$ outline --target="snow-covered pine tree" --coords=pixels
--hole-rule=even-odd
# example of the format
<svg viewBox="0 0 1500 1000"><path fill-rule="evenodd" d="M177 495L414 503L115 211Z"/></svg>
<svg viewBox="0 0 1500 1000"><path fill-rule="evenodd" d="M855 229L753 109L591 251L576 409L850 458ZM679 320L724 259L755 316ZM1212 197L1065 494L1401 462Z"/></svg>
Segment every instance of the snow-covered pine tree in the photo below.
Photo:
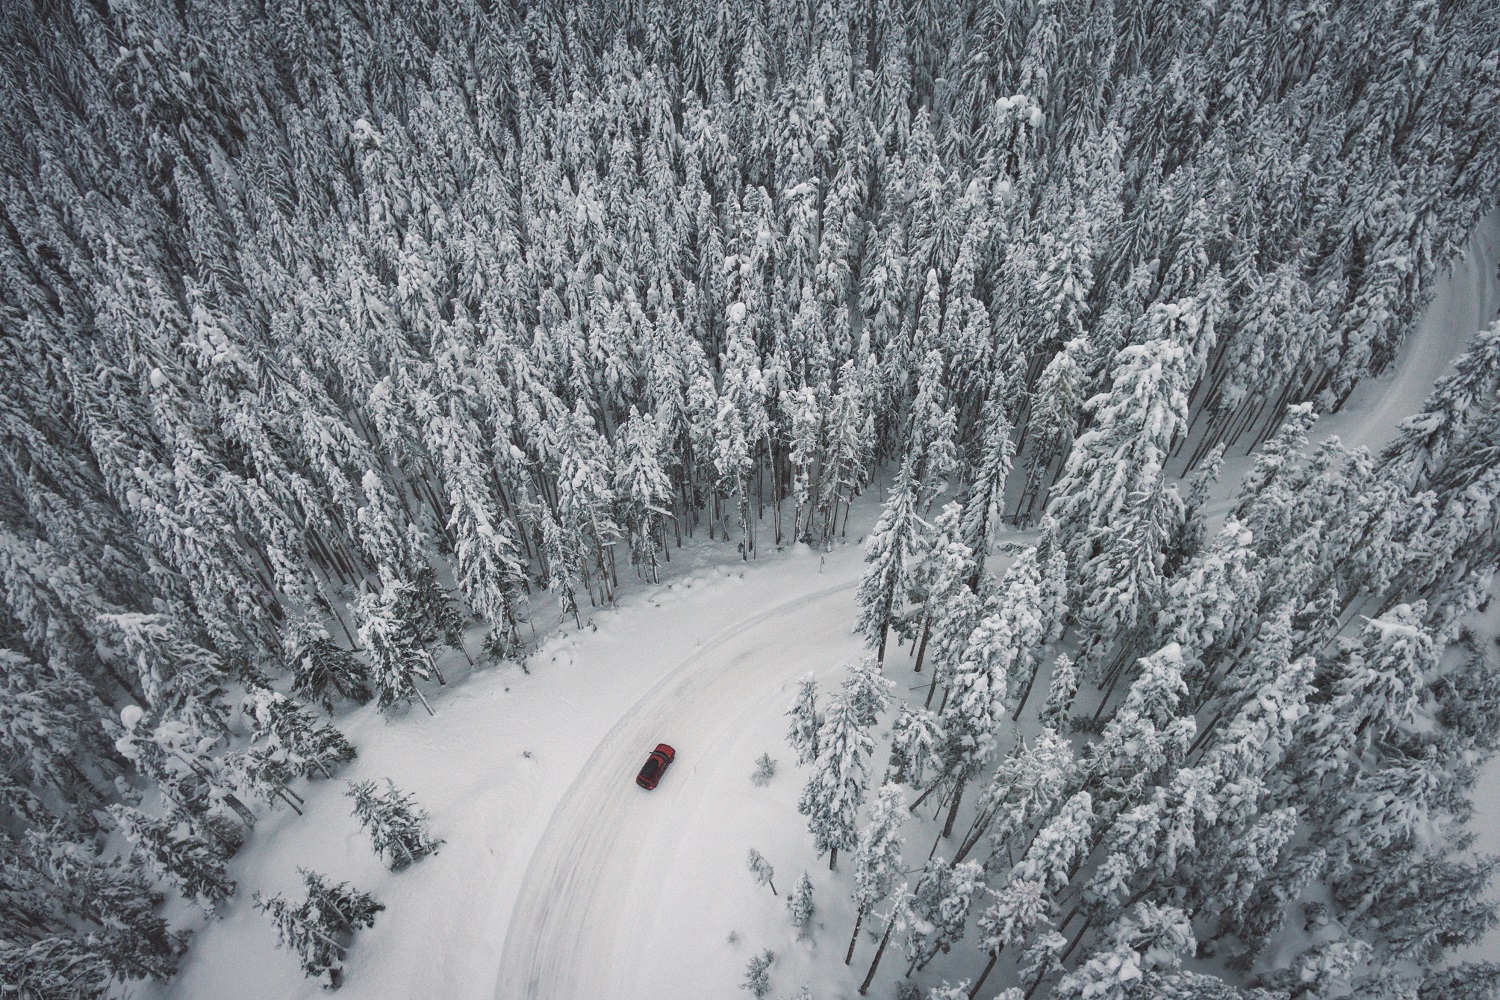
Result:
<svg viewBox="0 0 1500 1000"><path fill-rule="evenodd" d="M817 686L815 677L809 674L800 679L797 700L786 714L791 718L787 740L796 755L796 762L799 766L813 763L819 755L819 731L823 723L823 714L817 710Z"/></svg>
<svg viewBox="0 0 1500 1000"><path fill-rule="evenodd" d="M85 828L91 824L91 810L103 805L103 797L86 770L95 761L104 762L114 757L113 748L100 722L106 713L91 685L58 658L45 667L12 650L0 649L0 758L7 762L10 781L26 795L45 794L61 809L63 821ZM39 825L50 825L55 812L40 806L39 799L29 818Z"/></svg>
<svg viewBox="0 0 1500 1000"><path fill-rule="evenodd" d="M1186 675L1192 704L1199 705L1211 691L1217 661L1226 653L1236 648L1254 621L1261 594L1258 560L1253 549L1251 533L1231 516L1206 551L1190 562L1168 588L1165 608L1161 611L1159 628L1164 637L1181 645L1190 663Z"/></svg>
<svg viewBox="0 0 1500 1000"><path fill-rule="evenodd" d="M773 879L774 875L774 869L758 850L750 848L747 857L747 867L758 884L769 886L774 895L779 895L775 888Z"/></svg>
<svg viewBox="0 0 1500 1000"><path fill-rule="evenodd" d="M106 996L112 981L124 983L148 978L164 981L174 973L186 943L157 912L163 900L146 871L122 858L100 859L91 848L64 840L62 827L29 830L21 840L0 837L0 869L7 895L9 919L7 942L0 946L0 968L5 969L5 982L35 989L38 996Z"/></svg>
<svg viewBox="0 0 1500 1000"><path fill-rule="evenodd" d="M373 926L376 914L385 908L368 895L354 890L345 883L330 887L321 875L305 869L299 869L309 896L305 900L295 905L279 894L263 898L259 892L254 895L254 906L266 915L278 932L279 944L296 951L305 976L316 979L327 977L325 988L337 989L342 981L342 963L354 933L359 929Z"/></svg>
<svg viewBox="0 0 1500 1000"><path fill-rule="evenodd" d="M291 759L280 747L264 744L257 744L228 753L222 761L225 778L239 792L247 797L257 797L273 807L288 805L298 816L302 814L303 798L288 786L298 775Z"/></svg>
<svg viewBox="0 0 1500 1000"><path fill-rule="evenodd" d="M884 783L904 784L914 788L921 787L927 770L942 766L936 752L943 739L942 729L935 714L925 709L912 707L903 702L898 709L898 715L891 728L889 757Z"/></svg>
<svg viewBox="0 0 1500 1000"><path fill-rule="evenodd" d="M174 823L154 818L133 807L117 803L110 806L109 811L123 835L132 844L132 854L159 877L168 879L188 898L199 902L209 912L233 893L236 883L228 877L223 857L196 835L180 831Z"/></svg>
<svg viewBox="0 0 1500 1000"><path fill-rule="evenodd" d="M942 856L929 859L912 891L911 904L912 928L905 941L909 973L922 970L940 954L945 954L963 937L967 924L968 912L975 895L984 887L984 871L977 862L965 862L951 866Z"/></svg>
<svg viewBox="0 0 1500 1000"><path fill-rule="evenodd" d="M762 753L756 760L756 768L751 777L752 783L759 787L763 787L769 783L775 775L777 762L767 753Z"/></svg>
<svg viewBox="0 0 1500 1000"><path fill-rule="evenodd" d="M881 790L872 809L866 826L860 835L853 863L854 888L852 897L856 905L856 918L844 964L850 963L864 919L879 902L889 895L897 878L902 872L902 841L898 834L906 815L904 796L897 784L887 783Z"/></svg>
<svg viewBox="0 0 1500 1000"><path fill-rule="evenodd" d="M956 427L956 409L946 401L948 395L944 382L944 357L938 349L925 352L907 419L907 458L918 510L926 511L934 499L947 489L947 480L956 470L958 462L955 445ZM929 272L929 297L935 287L933 272ZM924 313L929 302L929 298L924 301Z"/></svg>
<svg viewBox="0 0 1500 1000"><path fill-rule="evenodd" d="M283 650L293 672L292 692L300 698L323 705L325 710L332 711L336 697L342 697L361 704L371 697L367 667L352 653L336 645L325 627L314 616L289 618L283 630Z"/></svg>
<svg viewBox="0 0 1500 1000"><path fill-rule="evenodd" d="M984 430L982 451L970 475L971 479L962 507L958 533L944 528L941 517L938 523L938 536L961 540L972 554L974 566L966 582L973 588L982 572L993 532L1003 518L1005 506L1004 493L1015 455L1011 424L1006 415L1004 402L996 388L986 401L981 417Z"/></svg>
<svg viewBox="0 0 1500 1000"><path fill-rule="evenodd" d="M1013 648L1010 653L1006 686L1015 704L1012 719L1018 719L1028 699L1040 666L1044 646L1051 639L1055 629L1060 631L1060 621L1054 621L1065 609L1049 606L1045 589L1044 566L1039 563L1040 554L1035 546L1023 551L1007 569L999 584L997 595L998 613L1005 623L1001 631L1011 637Z"/></svg>
<svg viewBox="0 0 1500 1000"><path fill-rule="evenodd" d="M962 861L987 833L994 844L989 865L995 868L1000 851L1005 850L1008 865L1012 863L1011 842L1018 834L1046 816L1067 795L1075 777L1075 762L1071 744L1052 730L1044 729L1028 748L1018 738L1016 748L996 768L976 810L976 815L955 856L956 861Z"/></svg>
<svg viewBox="0 0 1500 1000"><path fill-rule="evenodd" d="M803 934L807 933L815 910L813 899L813 886L809 875L805 870L787 900L787 906L793 926L797 927Z"/></svg>
<svg viewBox="0 0 1500 1000"><path fill-rule="evenodd" d="M1064 976L1052 995L1069 1000L1098 997L1107 1000L1122 1000L1131 994L1134 984L1146 973L1159 970L1176 971L1184 957L1192 956L1197 946L1188 917L1179 910L1141 901L1128 916L1121 917L1108 931L1108 942L1099 948L1076 969Z"/></svg>
<svg viewBox="0 0 1500 1000"><path fill-rule="evenodd" d="M1038 717L1039 724L1046 728L1059 732L1065 731L1068 715L1078 688L1078 679L1073 659L1065 653L1059 653L1052 664L1047 697Z"/></svg>
<svg viewBox="0 0 1500 1000"><path fill-rule="evenodd" d="M1477 333L1465 353L1454 359L1452 372L1439 379L1419 412L1401 421L1396 438L1385 448L1380 457L1382 466L1400 476L1408 485L1425 486L1429 474L1443 465L1454 442L1464 435L1486 396L1500 384L1500 321L1496 321Z"/></svg>
<svg viewBox="0 0 1500 1000"><path fill-rule="evenodd" d="M920 672L926 658L930 639L935 641L932 659L933 678L928 693L936 687L941 675L952 669L954 659L978 617L980 602L976 592L980 573L969 546L959 539L963 509L956 502L944 506L934 524L934 534L925 558L914 575L914 592L920 596L922 603L917 615L920 625L915 670Z"/></svg>
<svg viewBox="0 0 1500 1000"><path fill-rule="evenodd" d="M387 778L385 791L378 791L376 783L370 780L349 784L346 794L354 799L353 815L370 835L375 853L385 859L390 870L398 871L435 852L444 841L432 838L426 829L429 817L426 812L417 807L411 795L399 791L391 780Z"/></svg>
<svg viewBox="0 0 1500 1000"><path fill-rule="evenodd" d="M406 579L417 567L419 560L417 541L421 535L400 508L395 496L375 470L366 470L361 485L366 502L357 512L360 543L366 556L376 568L382 586L396 580Z"/></svg>
<svg viewBox="0 0 1500 1000"><path fill-rule="evenodd" d="M911 579L924 552L930 527L918 514L918 484L909 458L903 465L875 527L867 539L865 559L867 566L859 586L857 600L860 610L856 628L876 650L877 661L883 664L888 632L904 601Z"/></svg>
<svg viewBox="0 0 1500 1000"><path fill-rule="evenodd" d="M1069 883L1092 847L1095 820L1091 797L1087 791L1081 790L1070 796L1055 816L1040 829L1011 873L1012 880L1033 881L1042 884L1049 892L1056 893Z"/></svg>
<svg viewBox="0 0 1500 1000"><path fill-rule="evenodd" d="M867 728L860 725L851 709L838 698L829 699L817 737L820 753L813 762L814 769L798 801L798 812L807 817L818 856L826 852L830 855L830 870L835 869L838 851L852 849L857 842L856 815L863 800L868 779L868 763L875 746Z"/></svg>
<svg viewBox="0 0 1500 1000"><path fill-rule="evenodd" d="M1085 377L1081 362L1090 353L1091 345L1087 337L1074 337L1044 366L1033 393L1033 403L1027 427L1032 449L1025 480L1016 510L1018 521L1024 510L1039 501L1050 469L1059 457L1065 457L1073 441L1084 401Z"/></svg>
<svg viewBox="0 0 1500 1000"><path fill-rule="evenodd" d="M388 709L399 701L409 701L414 694L431 715L434 711L416 684L416 680L428 677L430 664L424 648L419 624L410 620L405 613L409 608L411 585L399 580L391 580L377 593L366 593L356 602L355 610L360 640L369 656L371 665L371 679L378 693L381 708Z"/></svg>
<svg viewBox="0 0 1500 1000"><path fill-rule="evenodd" d="M880 675L880 665L873 656L867 656L849 667L841 688L841 699L852 714L857 725L866 728L873 727L889 703L894 682Z"/></svg>
<svg viewBox="0 0 1500 1000"><path fill-rule="evenodd" d="M446 683L436 664L432 651L440 645L458 649L470 660L463 638L466 625L465 617L450 593L438 581L435 570L424 562L412 575L410 586L399 590L397 617L410 624L412 633L428 660L429 669L441 683Z"/></svg>
<svg viewBox="0 0 1500 1000"><path fill-rule="evenodd" d="M741 989L745 990L758 1000L760 1000L769 994L771 988L770 984L769 969L776 959L773 951L767 949L752 957L748 962L744 981L741 985Z"/></svg>
<svg viewBox="0 0 1500 1000"><path fill-rule="evenodd" d="M267 688L253 688L243 703L246 714L255 721L251 741L264 740L283 755L295 773L303 777L313 777L316 773L331 778L334 769L354 759L356 750L335 727L318 721L294 702L282 695Z"/></svg>
<svg viewBox="0 0 1500 1000"><path fill-rule="evenodd" d="M1483 1000L1494 995L1494 991L1500 987L1500 967L1492 962L1474 962L1431 972L1423 980L1418 990L1419 1000Z"/></svg>
<svg viewBox="0 0 1500 1000"><path fill-rule="evenodd" d="M1056 908L1046 888L1040 881L1012 878L994 894L994 900L977 918L980 950L988 955L986 965L968 994L971 999L977 995L1005 948L1021 946L1034 935L1039 927L1050 928L1056 917Z"/></svg>
<svg viewBox="0 0 1500 1000"><path fill-rule="evenodd" d="M940 717L944 739L940 752L943 764L942 779L952 784L949 815L942 836L950 835L965 785L993 755L998 727L1005 713L1009 670L1022 642L1011 631L1018 621L998 607L980 620L969 635L962 657L952 671L948 696Z"/></svg>
<svg viewBox="0 0 1500 1000"><path fill-rule="evenodd" d="M626 422L617 435L616 490L622 505L621 522L628 535L632 558L639 572L652 582L659 582L658 552L665 550L664 519L669 516L672 487L660 458L661 432L652 414L640 415L632 405Z"/></svg>
<svg viewBox="0 0 1500 1000"><path fill-rule="evenodd" d="M1148 339L1122 348L1113 363L1110 389L1088 401L1085 408L1093 424L1076 441L1046 510L1055 523L1050 541L1067 554L1074 611L1093 644L1106 644L1122 630L1134 628L1159 604L1165 548L1181 515L1181 501L1174 486L1164 484L1164 468L1170 449L1185 428L1194 354L1201 338L1212 334L1205 327L1205 309L1202 302L1189 299L1153 307L1148 318Z"/></svg>
<svg viewBox="0 0 1500 1000"><path fill-rule="evenodd" d="M329 886L325 876L307 869L298 868L307 892L307 905L313 917L324 927L341 927L350 932L374 926L375 914L383 910L384 906L374 901L370 895L354 890L347 882Z"/></svg>

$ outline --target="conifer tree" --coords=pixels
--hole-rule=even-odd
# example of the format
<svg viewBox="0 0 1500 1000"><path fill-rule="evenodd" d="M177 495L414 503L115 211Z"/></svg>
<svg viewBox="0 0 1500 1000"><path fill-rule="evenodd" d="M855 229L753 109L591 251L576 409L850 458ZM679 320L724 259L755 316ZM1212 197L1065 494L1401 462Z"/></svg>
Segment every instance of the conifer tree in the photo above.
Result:
<svg viewBox="0 0 1500 1000"><path fill-rule="evenodd" d="M940 954L946 954L963 935L967 925L968 912L974 896L984 885L983 870L978 863L968 861L952 866L944 858L936 857L928 861L912 892L911 909L914 918L912 930L905 943L909 961L908 972L923 969Z"/></svg>
<svg viewBox="0 0 1500 1000"><path fill-rule="evenodd" d="M751 958L747 966L745 977L741 987L758 1000L765 997L770 991L769 969L775 959L774 953L767 949Z"/></svg>
<svg viewBox="0 0 1500 1000"><path fill-rule="evenodd" d="M813 900L813 887L809 874L804 872L786 901L793 926L797 927L801 933L806 933L815 911Z"/></svg>
<svg viewBox="0 0 1500 1000"><path fill-rule="evenodd" d="M1040 881L1012 878L995 894L994 902L978 917L979 946L989 957L985 967L969 993L970 998L976 997L1004 949L1021 945L1031 937L1039 926L1049 926L1055 919L1055 908L1045 887Z"/></svg>
<svg viewBox="0 0 1500 1000"><path fill-rule="evenodd" d="M317 702L330 712L337 696L362 703L371 697L367 668L350 652L336 645L324 626L313 617L289 619L284 629L283 644L286 660L293 667L292 693L310 702Z"/></svg>
<svg viewBox="0 0 1500 1000"><path fill-rule="evenodd" d="M903 603L910 579L920 557L929 525L918 515L918 486L909 458L903 465L880 517L866 544L866 569L860 583L857 597L860 613L856 628L876 650L877 661L883 665L888 632Z"/></svg>
<svg viewBox="0 0 1500 1000"><path fill-rule="evenodd" d="M1060 732L1064 731L1070 709L1078 687L1078 677L1072 658L1065 654L1058 654L1052 667L1047 698L1038 716L1039 723L1044 727Z"/></svg>
<svg viewBox="0 0 1500 1000"><path fill-rule="evenodd" d="M936 751L943 741L943 733L936 716L926 709L914 709L903 702L898 710L898 715L892 726L890 736L890 752L885 778L887 784L904 784L914 788L921 787L927 770L942 765Z"/></svg>
<svg viewBox="0 0 1500 1000"><path fill-rule="evenodd" d="M1159 599L1166 542L1174 533L1182 504L1174 487L1164 484L1162 476L1168 453L1186 423L1193 354L1206 331L1203 304L1191 299L1155 307L1149 316L1150 337L1143 343L1122 348L1113 363L1111 389L1086 404L1093 427L1078 438L1046 511L1055 521L1055 542L1066 554L1078 617L1095 642L1108 642L1123 628L1134 628Z"/></svg>
<svg viewBox="0 0 1500 1000"><path fill-rule="evenodd" d="M401 793L388 778L385 792L378 791L374 781L350 783L346 794L355 800L353 815L370 835L375 853L385 859L390 870L399 871L422 858L435 853L443 841L431 837L426 828L429 817L426 812L418 808L410 795Z"/></svg>
<svg viewBox="0 0 1500 1000"><path fill-rule="evenodd" d="M798 812L808 817L808 824L818 854L829 853L831 870L835 869L838 851L853 849L857 840L855 824L856 814L863 800L868 777L868 762L875 745L865 727L860 726L852 711L840 699L829 700L817 738L821 750L814 763L814 772L810 777L798 802Z"/></svg>
<svg viewBox="0 0 1500 1000"><path fill-rule="evenodd" d="M973 555L976 575L982 572L993 531L1003 518L1005 505L1004 493L1015 455L1011 424L1007 417L997 389L992 391L981 415L984 431L981 454L971 474L971 481L963 503L960 533L950 537L959 537Z"/></svg>
<svg viewBox="0 0 1500 1000"><path fill-rule="evenodd" d="M850 963L860 930L865 918L877 904L890 894L896 879L900 875L902 842L897 833L906 814L904 797L898 785L887 783L880 791L865 828L861 833L854 859L854 883L853 898L856 905L856 918L845 960L846 966Z"/></svg>
<svg viewBox="0 0 1500 1000"><path fill-rule="evenodd" d="M867 728L874 726L888 705L894 682L880 675L879 666L875 658L867 656L849 668L841 688L841 697L859 726Z"/></svg>
<svg viewBox="0 0 1500 1000"><path fill-rule="evenodd" d="M334 726L319 722L294 702L284 696L265 688L255 688L245 700L246 713L256 722L252 740L263 740L286 758L294 772L303 777L313 777L315 773L331 778L333 770L356 757L355 749Z"/></svg>
<svg viewBox="0 0 1500 1000"><path fill-rule="evenodd" d="M130 806L112 803L109 810L126 839L133 845L132 853L160 877L169 878L186 897L198 901L209 911L233 894L235 883L228 876L223 858L201 839L190 833L184 835L178 831L173 823L156 819Z"/></svg>
<svg viewBox="0 0 1500 1000"><path fill-rule="evenodd" d="M823 715L818 711L816 702L817 687L815 678L810 674L799 680L798 699L786 713L791 719L787 740L796 755L796 764L804 765L813 763L819 756L819 734L823 721Z"/></svg>
<svg viewBox="0 0 1500 1000"><path fill-rule="evenodd" d="M390 708L399 701L409 701L414 694L432 715L432 708L416 684L416 680L428 677L430 665L424 648L419 624L408 619L411 585L399 580L392 580L378 593L365 593L355 605L360 640L370 656L372 679L382 709Z"/></svg>
<svg viewBox="0 0 1500 1000"><path fill-rule="evenodd" d="M775 888L773 879L775 870L757 850L750 848L747 858L747 866L758 884L769 886L774 894L779 896Z"/></svg>
<svg viewBox="0 0 1500 1000"><path fill-rule="evenodd" d="M279 942L296 952L305 975L316 980L326 976L325 988L336 989L342 984L342 964L353 936L358 929L372 927L376 916L385 907L366 894L350 888L346 882L330 887L321 874L298 868L307 891L307 899L295 905L279 894L264 898L257 892L254 897L255 907L265 914L277 930Z"/></svg>

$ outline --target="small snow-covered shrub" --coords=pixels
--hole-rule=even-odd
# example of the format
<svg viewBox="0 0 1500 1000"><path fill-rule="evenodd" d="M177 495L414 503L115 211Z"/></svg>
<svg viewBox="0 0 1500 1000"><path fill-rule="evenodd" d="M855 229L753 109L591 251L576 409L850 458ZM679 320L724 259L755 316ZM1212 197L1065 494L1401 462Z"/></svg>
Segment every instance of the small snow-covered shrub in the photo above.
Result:
<svg viewBox="0 0 1500 1000"><path fill-rule="evenodd" d="M749 992L758 1000L765 997L771 990L768 969L775 959L775 954L771 950L767 949L761 953L751 958L747 966L745 979L740 988Z"/></svg>

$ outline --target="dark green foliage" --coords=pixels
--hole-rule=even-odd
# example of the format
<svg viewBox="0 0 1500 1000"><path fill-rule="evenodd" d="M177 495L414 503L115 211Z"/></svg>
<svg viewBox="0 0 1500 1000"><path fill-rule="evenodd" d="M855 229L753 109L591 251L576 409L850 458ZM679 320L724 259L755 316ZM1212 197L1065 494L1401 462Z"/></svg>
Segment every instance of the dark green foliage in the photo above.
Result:
<svg viewBox="0 0 1500 1000"><path fill-rule="evenodd" d="M1418 991L1419 1000L1494 1000L1500 996L1500 964L1492 962L1464 963L1453 968L1431 973L1422 983Z"/></svg>
<svg viewBox="0 0 1500 1000"><path fill-rule="evenodd" d="M186 897L200 902L210 909L233 894L235 882L228 878L224 858L205 841L171 821L159 820L131 807L115 804L109 810L126 839L133 845L132 857L161 877L169 879Z"/></svg>
<svg viewBox="0 0 1500 1000"><path fill-rule="evenodd" d="M1 984L27 984L41 998L101 995L107 982L167 978L175 972L185 941L169 931L164 920L155 912L163 899L139 869L121 860L103 860L81 845L68 843L52 832L32 831L21 844L0 833L0 914L4 915L5 939L0 948Z"/></svg>
<svg viewBox="0 0 1500 1000"><path fill-rule="evenodd" d="M1439 704L1438 719L1465 743L1487 752L1500 748L1500 670L1480 651L1466 660L1462 665L1441 677L1432 687Z"/></svg>
<svg viewBox="0 0 1500 1000"><path fill-rule="evenodd" d="M359 703L367 702L372 695L366 667L354 654L336 645L323 627L311 619L290 621L285 634L286 662L292 667L292 692L302 699L320 704L331 712L337 699L342 698Z"/></svg>
<svg viewBox="0 0 1500 1000"><path fill-rule="evenodd" d="M1345 907L1359 914L1358 925L1367 924L1384 936L1391 955L1425 964L1435 962L1449 951L1476 943L1500 921L1489 887L1500 864L1500 858L1486 856L1472 863L1450 857L1394 856L1335 884L1335 898Z"/></svg>
<svg viewBox="0 0 1500 1000"><path fill-rule="evenodd" d="M356 750L335 727L320 721L289 699L263 688L255 691L246 701L247 712L254 718L256 725L253 738L281 756L295 773L304 777L332 777L333 770L355 758Z"/></svg>
<svg viewBox="0 0 1500 1000"><path fill-rule="evenodd" d="M426 832L428 814L415 805L413 797L398 790L388 778L386 791L378 793L375 781L350 783L346 794L355 799L353 814L370 835L375 853L383 857L392 871L399 871L426 856L435 853L443 841L434 839Z"/></svg>
<svg viewBox="0 0 1500 1000"><path fill-rule="evenodd" d="M279 894L264 899L258 892L254 898L255 906L264 913L276 928L280 943L296 952L305 975L316 980L325 977L324 989L338 989L342 979L342 964L356 930L373 926L376 914L385 908L369 895L350 888L347 882L330 887L322 875L299 867L308 897L295 905Z"/></svg>

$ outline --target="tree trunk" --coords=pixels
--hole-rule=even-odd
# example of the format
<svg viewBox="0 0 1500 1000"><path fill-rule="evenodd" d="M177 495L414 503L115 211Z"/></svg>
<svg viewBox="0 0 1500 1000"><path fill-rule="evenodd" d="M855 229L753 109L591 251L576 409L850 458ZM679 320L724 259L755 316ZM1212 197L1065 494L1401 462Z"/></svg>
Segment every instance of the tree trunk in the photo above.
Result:
<svg viewBox="0 0 1500 1000"><path fill-rule="evenodd" d="M836 847L830 849L830 871L836 870L836 861L838 850Z"/></svg>
<svg viewBox="0 0 1500 1000"><path fill-rule="evenodd" d="M1065 962L1081 941L1083 937L1087 932L1091 923L1091 918L1086 918L1083 923L1078 934L1061 957L1060 961Z"/></svg>
<svg viewBox="0 0 1500 1000"><path fill-rule="evenodd" d="M928 797L943 781L947 776L947 771L935 778L934 780L909 807L909 811L914 813L917 809Z"/></svg>
<svg viewBox="0 0 1500 1000"><path fill-rule="evenodd" d="M970 1000L975 1000L983 984L997 962L1002 947L991 953L988 961L984 969L970 990L969 995Z"/></svg>
<svg viewBox="0 0 1500 1000"><path fill-rule="evenodd" d="M858 991L861 996L866 995L870 986L887 945L896 920L896 914L893 912L882 937L869 970Z"/></svg>
<svg viewBox="0 0 1500 1000"><path fill-rule="evenodd" d="M1012 717L1013 722L1018 720L1024 708L1036 679L1040 671L1040 659L1033 666L1028 680L1024 688L1018 704Z"/></svg>
<svg viewBox="0 0 1500 1000"><path fill-rule="evenodd" d="M856 921L849 945L846 953L845 964L848 965L852 962L852 955L856 945L858 936L866 911L866 907L861 907L857 913Z"/></svg>
<svg viewBox="0 0 1500 1000"><path fill-rule="evenodd" d="M430 716L436 715L430 704L412 679L408 673L408 682L411 686L414 693L424 706Z"/></svg>
<svg viewBox="0 0 1500 1000"><path fill-rule="evenodd" d="M930 634L931 626L930 620L924 620L924 624L920 642L918 649L914 668L914 672L921 673L926 648Z"/></svg>
<svg viewBox="0 0 1500 1000"><path fill-rule="evenodd" d="M960 780L955 791L942 833L942 838L947 838L951 836L952 831L960 805L965 784L965 780Z"/></svg>
<svg viewBox="0 0 1500 1000"><path fill-rule="evenodd" d="M924 709L930 708L930 704L933 697L938 679L938 672L935 667L932 672L932 676L924 704Z"/></svg>

